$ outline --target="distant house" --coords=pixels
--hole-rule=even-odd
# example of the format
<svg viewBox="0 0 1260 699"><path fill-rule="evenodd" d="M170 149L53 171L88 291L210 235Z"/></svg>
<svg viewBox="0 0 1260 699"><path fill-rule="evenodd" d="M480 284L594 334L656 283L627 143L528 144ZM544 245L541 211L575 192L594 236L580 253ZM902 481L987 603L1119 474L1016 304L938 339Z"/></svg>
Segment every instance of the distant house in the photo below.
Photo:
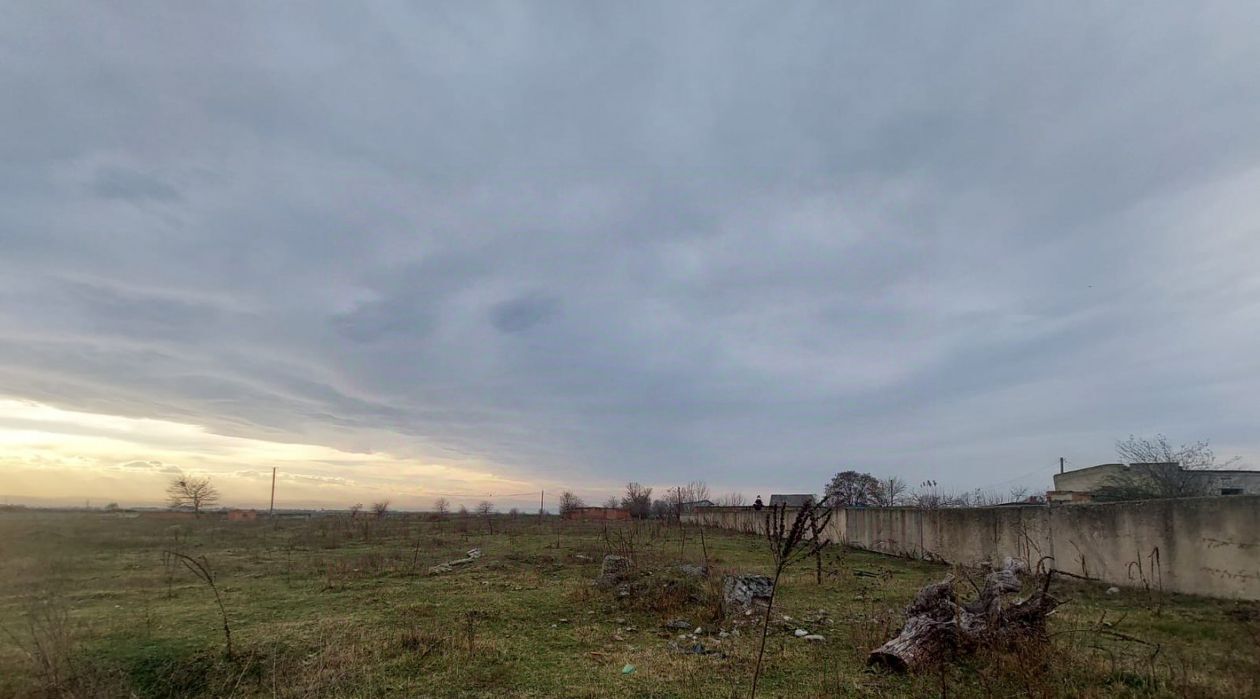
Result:
<svg viewBox="0 0 1260 699"><path fill-rule="evenodd" d="M790 507L801 507L806 504L814 502L815 498L814 494L771 494L769 504L772 507L783 505Z"/></svg>
<svg viewBox="0 0 1260 699"><path fill-rule="evenodd" d="M563 515L566 520L588 521L630 520L631 516L628 509L603 507L580 507L569 510Z"/></svg>
<svg viewBox="0 0 1260 699"><path fill-rule="evenodd" d="M251 509L247 510L241 509L232 509L227 514L227 519L230 521L256 521L258 514L256 510Z"/></svg>
<svg viewBox="0 0 1260 699"><path fill-rule="evenodd" d="M1047 492L1049 502L1063 504L1089 502L1093 500L1095 492L1115 482L1115 479L1133 476L1140 478L1142 469L1155 469L1164 468L1181 469L1180 464L1172 463L1133 464L1107 463L1053 475L1054 490ZM1203 495L1229 495L1260 494L1260 471L1212 469L1187 471L1185 475L1201 482Z"/></svg>
<svg viewBox="0 0 1260 699"><path fill-rule="evenodd" d="M680 504L680 510L684 513L692 513L696 508L714 507L715 503L708 499L702 499L700 500L684 502Z"/></svg>

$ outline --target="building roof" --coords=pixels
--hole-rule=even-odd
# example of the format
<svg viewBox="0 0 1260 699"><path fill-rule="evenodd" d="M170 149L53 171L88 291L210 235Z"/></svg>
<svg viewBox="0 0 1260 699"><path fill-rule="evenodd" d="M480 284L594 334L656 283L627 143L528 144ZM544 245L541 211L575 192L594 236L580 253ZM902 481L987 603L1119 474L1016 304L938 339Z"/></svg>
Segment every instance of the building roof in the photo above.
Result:
<svg viewBox="0 0 1260 699"><path fill-rule="evenodd" d="M1091 466L1068 470L1056 475L1075 474L1100 469L1127 468L1127 465L1122 463L1104 463Z"/></svg>

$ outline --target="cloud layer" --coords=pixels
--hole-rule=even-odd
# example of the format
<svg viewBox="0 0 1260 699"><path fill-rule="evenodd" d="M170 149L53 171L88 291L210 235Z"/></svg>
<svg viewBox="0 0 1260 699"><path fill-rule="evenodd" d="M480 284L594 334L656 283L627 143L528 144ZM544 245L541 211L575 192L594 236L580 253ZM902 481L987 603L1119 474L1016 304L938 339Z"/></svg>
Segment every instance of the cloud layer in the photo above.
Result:
<svg viewBox="0 0 1260 699"><path fill-rule="evenodd" d="M724 488L812 490L842 466L971 488L1015 480L1044 486L1060 455L1079 465L1108 460L1115 437L1161 431L1259 461L1260 317L1260 153L1259 12L1249 4L1172 7L868 6L670 3L604 8L582 3L321 6L298 15L249 3L180 8L159 4L12 7L0 27L0 250L0 393L65 409L199 426L213 434L507 473L514 482L596 488L633 478L658 485L701 478ZM355 480L360 465L347 463L326 476Z"/></svg>

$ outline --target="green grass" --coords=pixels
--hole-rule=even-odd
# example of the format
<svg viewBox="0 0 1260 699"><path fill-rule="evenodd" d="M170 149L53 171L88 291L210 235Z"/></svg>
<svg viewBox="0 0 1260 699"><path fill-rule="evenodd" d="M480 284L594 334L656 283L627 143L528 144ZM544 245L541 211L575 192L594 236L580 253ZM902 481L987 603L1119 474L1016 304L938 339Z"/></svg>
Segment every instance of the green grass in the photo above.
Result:
<svg viewBox="0 0 1260 699"><path fill-rule="evenodd" d="M755 621L715 619L712 598L723 571L768 572L769 557L760 538L707 530L703 550L697 530L655 525L614 525L614 542L634 527L639 568L652 573L648 592L626 599L591 585L607 547L603 525L498 517L491 535L481 520L428 521L416 515L371 522L334 518L234 524L215 518L175 522L118 515L26 512L0 514L0 696L226 696L747 697L756 650ZM948 567L837 548L827 552L824 583L816 584L812 561L795 568L781 583L759 696L1147 696L1244 696L1260 694L1260 614L1253 605L1129 590L1106 596L1105 586L1056 580L1054 590L1068 601L1052 619L1052 644L1016 652L990 652L917 675L899 676L868 672L865 655L898 629L902 609L920 586L948 574ZM214 570L229 616L236 656L226 659L219 610L207 586L185 570L164 565L162 552L170 548L205 558ZM714 579L663 585L677 562L704 562L707 553ZM485 553L477 563L442 575L426 575L429 566L459 557L474 546ZM700 638L680 640L662 624L678 617L707 630ZM824 643L804 643L790 634L799 625L826 636ZM1143 643L1096 633L1100 619ZM720 653L699 655L676 652L697 642Z"/></svg>

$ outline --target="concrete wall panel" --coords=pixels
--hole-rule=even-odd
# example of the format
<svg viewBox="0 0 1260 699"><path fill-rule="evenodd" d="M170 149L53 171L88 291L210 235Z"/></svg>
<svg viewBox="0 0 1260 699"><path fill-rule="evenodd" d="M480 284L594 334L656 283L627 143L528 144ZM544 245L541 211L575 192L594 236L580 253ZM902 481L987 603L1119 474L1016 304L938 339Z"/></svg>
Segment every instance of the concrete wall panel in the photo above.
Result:
<svg viewBox="0 0 1260 699"><path fill-rule="evenodd" d="M825 534L833 541L883 553L965 564L998 563L1010 557L1119 585L1237 599L1260 599L1260 496L1231 496L1120 503L927 510L908 508L849 508L836 513ZM748 533L765 534L765 514L746 508L706 508L686 517L688 521Z"/></svg>

